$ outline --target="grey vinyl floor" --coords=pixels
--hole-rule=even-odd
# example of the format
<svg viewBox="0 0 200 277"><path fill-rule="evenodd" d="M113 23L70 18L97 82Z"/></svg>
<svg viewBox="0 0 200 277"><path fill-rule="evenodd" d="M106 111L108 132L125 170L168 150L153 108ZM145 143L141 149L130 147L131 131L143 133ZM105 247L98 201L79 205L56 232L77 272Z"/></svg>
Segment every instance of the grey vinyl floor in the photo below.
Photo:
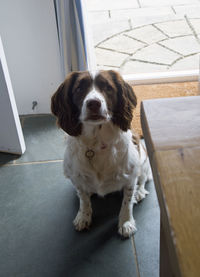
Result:
<svg viewBox="0 0 200 277"><path fill-rule="evenodd" d="M114 193L102 198L92 196L93 216L93 222L89 231L79 233L74 230L72 222L76 214L79 204L75 190L70 181L64 178L62 168L62 162L65 145L65 134L56 127L55 120L51 115L27 117L21 119L27 150L21 157L14 155L0 153L0 277L79 277L88 277L92 276L99 277L159 277L159 260L160 212L153 182L147 183L147 188L150 192L146 199L134 207L134 216L136 220L138 230L132 239L122 239L117 233L117 227L118 215L122 199L122 193Z"/></svg>

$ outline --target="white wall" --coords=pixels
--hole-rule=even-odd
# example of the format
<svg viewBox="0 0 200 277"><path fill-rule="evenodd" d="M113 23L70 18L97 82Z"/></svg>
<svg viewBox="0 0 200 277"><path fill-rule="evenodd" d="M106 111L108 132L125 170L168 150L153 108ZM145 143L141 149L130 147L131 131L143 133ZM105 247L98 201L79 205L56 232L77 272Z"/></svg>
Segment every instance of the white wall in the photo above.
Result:
<svg viewBox="0 0 200 277"><path fill-rule="evenodd" d="M60 58L56 23L54 9L53 0L0 0L0 34L4 48L5 53L13 89L15 96L19 114L44 113L50 112L50 98L53 93L61 82L62 78ZM38 104L34 110L32 110L32 102L37 100Z"/></svg>

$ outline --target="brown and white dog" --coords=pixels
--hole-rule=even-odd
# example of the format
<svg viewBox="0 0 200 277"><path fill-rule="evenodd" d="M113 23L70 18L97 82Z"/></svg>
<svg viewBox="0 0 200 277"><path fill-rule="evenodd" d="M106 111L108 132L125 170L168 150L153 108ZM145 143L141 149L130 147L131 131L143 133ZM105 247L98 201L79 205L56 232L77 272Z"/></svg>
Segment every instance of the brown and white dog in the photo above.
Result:
<svg viewBox="0 0 200 277"><path fill-rule="evenodd" d="M123 190L123 199L119 217L119 232L122 236L127 237L131 236L136 230L135 222L132 214L133 204L144 198L148 192L145 189L145 183L152 178L148 157L143 146L130 129L132 117L132 112L137 104L137 99L130 85L123 80L119 73L111 70L107 71L101 71L94 76L87 71L83 72L71 72L52 97L51 109L53 114L57 117L57 123L68 135L66 149L64 157L64 173L66 177L70 178L73 184L76 188L80 199L80 207L74 222L75 228L80 231L89 227L92 219L91 194L97 194L102 196L115 191Z"/></svg>

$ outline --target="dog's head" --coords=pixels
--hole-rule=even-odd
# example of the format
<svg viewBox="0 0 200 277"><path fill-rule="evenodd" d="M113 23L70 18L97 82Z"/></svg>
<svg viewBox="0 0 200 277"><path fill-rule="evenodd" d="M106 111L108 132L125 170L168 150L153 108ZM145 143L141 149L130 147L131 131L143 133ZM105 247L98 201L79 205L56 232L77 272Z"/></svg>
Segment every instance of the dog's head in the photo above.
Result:
<svg viewBox="0 0 200 277"><path fill-rule="evenodd" d="M83 124L88 124L99 125L111 121L125 132L130 128L132 117L132 110L137 106L137 99L130 85L123 80L119 73L110 70L108 71L100 71L94 78L88 71L82 72L71 72L52 97L51 102L51 108L52 112L57 118L57 122L60 127L71 136L77 136L81 134Z"/></svg>

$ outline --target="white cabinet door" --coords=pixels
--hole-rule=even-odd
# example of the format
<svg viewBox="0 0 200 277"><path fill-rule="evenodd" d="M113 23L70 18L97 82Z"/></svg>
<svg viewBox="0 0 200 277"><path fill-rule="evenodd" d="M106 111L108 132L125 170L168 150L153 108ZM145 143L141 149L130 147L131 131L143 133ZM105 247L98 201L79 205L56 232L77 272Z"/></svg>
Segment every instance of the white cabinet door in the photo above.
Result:
<svg viewBox="0 0 200 277"><path fill-rule="evenodd" d="M24 139L20 122L17 109L13 92L10 78L4 53L2 42L0 37L0 151L19 154L23 154L25 151L25 146Z"/></svg>
<svg viewBox="0 0 200 277"><path fill-rule="evenodd" d="M20 115L50 113L50 98L62 81L61 67L57 29L54 2L53 0L19 0L15 1L11 0L0 0L0 34L4 46L4 50L15 95L15 97L18 109Z"/></svg>

